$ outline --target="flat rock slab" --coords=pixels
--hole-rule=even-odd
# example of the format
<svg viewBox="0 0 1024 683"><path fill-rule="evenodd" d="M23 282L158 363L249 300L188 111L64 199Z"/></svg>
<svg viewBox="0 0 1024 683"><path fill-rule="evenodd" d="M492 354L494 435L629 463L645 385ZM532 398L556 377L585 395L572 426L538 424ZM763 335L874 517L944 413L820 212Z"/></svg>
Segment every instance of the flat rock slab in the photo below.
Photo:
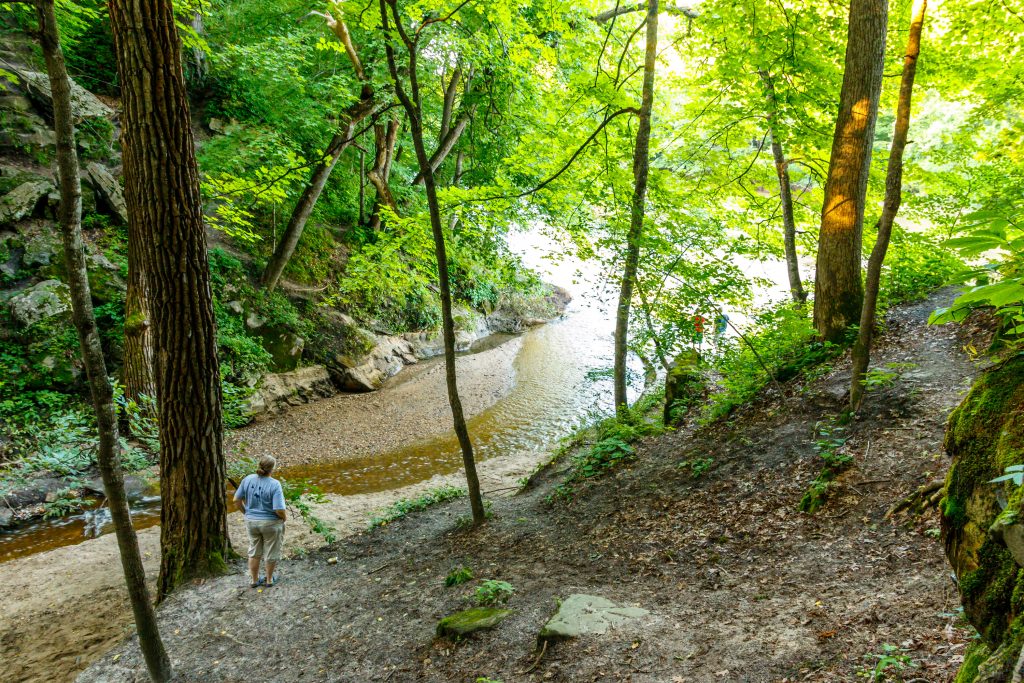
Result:
<svg viewBox="0 0 1024 683"><path fill-rule="evenodd" d="M627 621L647 615L648 611L641 608L617 606L606 598L583 594L572 594L562 602L557 612L542 629L538 637L538 642L563 640L589 634L603 634Z"/></svg>
<svg viewBox="0 0 1024 683"><path fill-rule="evenodd" d="M476 631L491 628L499 623L511 614L513 610L479 607L456 613L442 619L437 626L437 635L444 637L463 637Z"/></svg>

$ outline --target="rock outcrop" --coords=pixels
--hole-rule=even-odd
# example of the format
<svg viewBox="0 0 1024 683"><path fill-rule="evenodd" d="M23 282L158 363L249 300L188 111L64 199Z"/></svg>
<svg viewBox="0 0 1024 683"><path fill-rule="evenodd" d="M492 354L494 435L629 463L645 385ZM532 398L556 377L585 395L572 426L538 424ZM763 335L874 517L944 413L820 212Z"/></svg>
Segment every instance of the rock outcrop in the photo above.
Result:
<svg viewBox="0 0 1024 683"><path fill-rule="evenodd" d="M1015 680L1024 645L1024 488L1013 481L992 482L1011 466L1024 464L1024 356L1015 356L986 371L949 419L945 447L953 459L941 504L943 533L946 555L955 573L965 614L981 636L967 654L957 683L1001 683Z"/></svg>
<svg viewBox="0 0 1024 683"><path fill-rule="evenodd" d="M55 280L45 280L20 292L11 298L9 304L12 316L19 325L27 327L49 319L70 314L70 291L67 285Z"/></svg>
<svg viewBox="0 0 1024 683"><path fill-rule="evenodd" d="M119 183L106 167L96 162L90 162L86 168L88 181L111 214L123 225L128 225L128 212L122 189Z"/></svg>
<svg viewBox="0 0 1024 683"><path fill-rule="evenodd" d="M48 75L19 66L8 64L8 69L14 73L29 99L46 112L52 116L52 98ZM71 88L71 109L76 122L94 118L110 119L114 112L90 92L72 80L70 84Z"/></svg>
<svg viewBox="0 0 1024 683"><path fill-rule="evenodd" d="M334 395L336 392L329 373L323 366L309 366L290 372L265 375L249 401L248 413L255 417L282 413L290 406L299 405Z"/></svg>
<svg viewBox="0 0 1024 683"><path fill-rule="evenodd" d="M37 208L55 188L54 183L43 177L30 177L0 198L0 225L12 225L19 221L30 217L35 213Z"/></svg>

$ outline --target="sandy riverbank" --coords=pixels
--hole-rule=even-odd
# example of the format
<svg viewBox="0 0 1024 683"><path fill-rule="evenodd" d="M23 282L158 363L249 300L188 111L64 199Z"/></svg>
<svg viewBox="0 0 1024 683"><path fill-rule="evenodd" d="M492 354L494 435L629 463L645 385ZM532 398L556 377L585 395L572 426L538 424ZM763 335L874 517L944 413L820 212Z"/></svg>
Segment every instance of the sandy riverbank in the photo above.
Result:
<svg viewBox="0 0 1024 683"><path fill-rule="evenodd" d="M260 421L226 435L228 452L257 458L266 454L274 455L283 467L322 462L335 462L359 456L385 452L451 431L451 415L448 403L443 359L437 358L406 368L379 391L368 394L341 394L312 403L295 407L282 417ZM460 396L467 418L480 413L508 394L515 384L514 361L522 345L522 337L515 337L495 348L457 358L457 367Z"/></svg>

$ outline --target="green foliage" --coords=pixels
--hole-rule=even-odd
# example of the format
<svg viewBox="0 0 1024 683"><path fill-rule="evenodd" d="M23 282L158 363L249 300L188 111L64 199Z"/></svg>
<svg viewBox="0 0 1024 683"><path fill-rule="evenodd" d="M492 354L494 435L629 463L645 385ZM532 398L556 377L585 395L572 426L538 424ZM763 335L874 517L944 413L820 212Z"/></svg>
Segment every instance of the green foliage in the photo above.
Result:
<svg viewBox="0 0 1024 683"><path fill-rule="evenodd" d="M66 488L58 492L54 500L44 503L44 518L49 519L62 517L82 510L87 505L87 501L79 497L74 489Z"/></svg>
<svg viewBox="0 0 1024 683"><path fill-rule="evenodd" d="M824 465L822 469L811 483L798 505L799 510L812 515L827 502L835 477L850 466L854 459L846 453L840 452L840 448L846 443L845 428L837 424L837 419L827 420L816 423L814 448Z"/></svg>
<svg viewBox="0 0 1024 683"><path fill-rule="evenodd" d="M864 377L861 381L865 388L865 390L869 392L888 387L895 383L900 377L905 370L911 369L918 366L913 363L887 363L885 369L879 368L872 369L865 373Z"/></svg>
<svg viewBox="0 0 1024 683"><path fill-rule="evenodd" d="M882 645L882 652L865 655L864 659L868 660L868 667L858 670L857 674L858 678L866 678L874 683L889 680L902 680L901 672L908 668L916 668L918 665L912 661L906 649L886 643Z"/></svg>
<svg viewBox="0 0 1024 683"><path fill-rule="evenodd" d="M508 582L496 580L483 580L477 588L474 594L475 601L479 606L491 607L507 603L515 591L514 587Z"/></svg>
<svg viewBox="0 0 1024 683"><path fill-rule="evenodd" d="M677 468L689 468L692 479L700 479L706 472L710 470L714 463L714 458L708 457L706 458L696 458L689 460L684 460L677 464Z"/></svg>
<svg viewBox="0 0 1024 683"><path fill-rule="evenodd" d="M1024 227L1021 222L1024 218L1024 207L1004 200L998 202L990 209L975 212L968 217L969 223L960 229L966 235L948 240L947 245L957 249L966 258L978 258L990 255L995 259L961 274L961 280L976 283L957 298L951 307L935 311L929 321L934 324L962 320L971 309L978 307L990 307L1004 320L1003 338L1016 347L1024 336Z"/></svg>
<svg viewBox="0 0 1024 683"><path fill-rule="evenodd" d="M880 282L879 303L882 310L897 304L922 298L939 287L955 281L963 269L963 261L950 250L942 245L942 240L933 235L907 231L894 226L889 249L887 253Z"/></svg>
<svg viewBox="0 0 1024 683"><path fill-rule="evenodd" d="M468 494L465 489L446 485L428 491L413 499L404 498L397 501L382 511L371 517L370 523L371 527L383 526L403 518L413 512L422 511L433 505L464 497Z"/></svg>
<svg viewBox="0 0 1024 683"><path fill-rule="evenodd" d="M728 414L736 407L748 402L771 381L783 382L835 356L839 350L836 346L818 340L808 310L784 303L767 309L755 315L742 338L731 340L724 344L720 356L713 360L715 369L721 374L721 390L713 394L706 417L713 420Z"/></svg>
<svg viewBox="0 0 1024 683"><path fill-rule="evenodd" d="M474 579L473 573L471 568L463 566L460 566L453 569L446 577L444 582L446 587L450 587L460 585Z"/></svg>

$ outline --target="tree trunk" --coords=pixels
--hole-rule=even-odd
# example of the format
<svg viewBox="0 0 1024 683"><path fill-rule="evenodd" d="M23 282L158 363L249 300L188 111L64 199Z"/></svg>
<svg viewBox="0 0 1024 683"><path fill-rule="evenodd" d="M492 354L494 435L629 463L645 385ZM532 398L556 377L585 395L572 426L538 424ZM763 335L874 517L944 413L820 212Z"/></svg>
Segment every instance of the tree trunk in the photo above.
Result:
<svg viewBox="0 0 1024 683"><path fill-rule="evenodd" d="M153 342L150 330L151 324L146 283L143 249L146 234L137 234L140 226L130 221L128 247L128 279L125 310L124 339L124 364L122 370L122 379L126 398L133 400L142 408L144 404L141 399L142 394L155 400L156 392L153 371Z"/></svg>
<svg viewBox="0 0 1024 683"><path fill-rule="evenodd" d="M452 299L445 241L434 175L425 146L422 125L422 109L417 78L417 46L407 38L401 26L396 26L409 52L409 75L412 98L406 93L401 82L393 46L386 42L388 65L396 93L408 115L413 143L425 189L437 264L442 313L442 321L447 390L455 430L462 452L474 527L483 524L486 518L476 467L473 449L457 386L454 321L452 311ZM388 3L395 0L379 0L384 35L389 35ZM398 8L392 5L396 15Z"/></svg>
<svg viewBox="0 0 1024 683"><path fill-rule="evenodd" d="M360 121L372 112L374 107L373 92L369 86L364 86L361 99L350 107L345 116L346 124L334 135L327 148L324 159L315 169L303 193L295 207L285 230L261 277L262 284L267 291L273 291L277 286L283 272L293 254L309 218L341 154L353 141L352 137L356 126Z"/></svg>
<svg viewBox="0 0 1024 683"><path fill-rule="evenodd" d="M400 122L396 119L389 121L387 125L379 124L374 126L375 144L375 155L374 166L366 176L377 192L370 225L371 229L375 231L380 229L381 221L380 210L381 206L386 206L391 209L397 211L397 204L389 186L389 179Z"/></svg>
<svg viewBox="0 0 1024 683"><path fill-rule="evenodd" d="M863 296L861 277L861 239L873 140L883 73L888 5L887 0L851 0L848 39L845 60L845 70L824 198L816 268L814 314L815 325L823 340L831 342L841 341L848 327L859 320Z"/></svg>
<svg viewBox="0 0 1024 683"><path fill-rule="evenodd" d="M161 564L157 599L162 599L176 586L195 577L222 571L231 549L227 528L220 380L205 231L192 131L181 63L181 45L170 0L110 0L109 10L122 93L122 143L129 217L137 234L145 231L144 252L153 323L154 352L160 436L161 514Z"/></svg>
<svg viewBox="0 0 1024 683"><path fill-rule="evenodd" d="M627 376L626 378L629 317L638 264L645 212L645 203L649 166L649 147L654 91L653 93L657 49L659 0L649 0L647 16L645 58L642 97L633 166L634 190L632 197L630 227L627 235L626 254L617 309L614 348L614 397L616 412L622 417L628 409Z"/></svg>
<svg viewBox="0 0 1024 683"><path fill-rule="evenodd" d="M142 652L152 679L161 683L171 678L171 667L160 636L154 609L150 599L144 570L124 488L112 386L108 376L92 305L81 228L81 186L70 97L70 85L60 44L53 0L40 0L37 9L41 45L46 63L52 95L60 192L59 218L63 240L64 258L71 295L74 322L78 335L96 417L99 440L97 459L114 526L123 570Z"/></svg>
<svg viewBox="0 0 1024 683"><path fill-rule="evenodd" d="M886 189L882 213L879 221L877 239L869 259L866 276L864 305L861 314L858 338L852 351L853 371L851 386L851 410L859 409L864 393L863 379L868 369L880 285L881 271L890 241L893 224L901 203L903 167L903 154L906 146L910 121L911 102L927 0L914 0L911 23L906 50L898 100L894 134L891 145L886 178Z"/></svg>
<svg viewBox="0 0 1024 683"><path fill-rule="evenodd" d="M776 126L778 111L777 99L773 81L767 71L761 70L759 74L765 86L767 93L768 114L767 118L772 152L780 189L780 199L783 222L785 256L791 296L795 303L802 304L806 302L807 295L802 284L796 247L796 231L792 197L791 180L786 159Z"/></svg>

